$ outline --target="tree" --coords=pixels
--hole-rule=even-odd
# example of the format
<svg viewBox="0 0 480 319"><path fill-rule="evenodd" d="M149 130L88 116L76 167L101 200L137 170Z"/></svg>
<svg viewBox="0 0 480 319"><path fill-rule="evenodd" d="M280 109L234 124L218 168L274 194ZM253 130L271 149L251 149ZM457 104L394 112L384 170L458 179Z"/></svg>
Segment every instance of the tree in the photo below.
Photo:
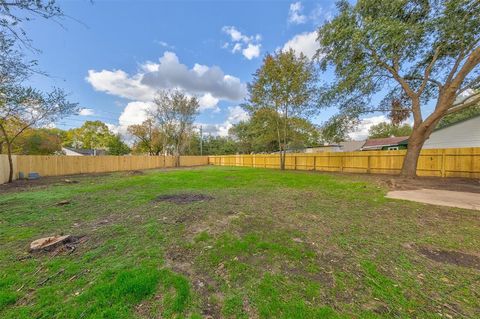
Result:
<svg viewBox="0 0 480 319"><path fill-rule="evenodd" d="M81 127L72 129L67 132L67 140L65 145L74 147L78 148L93 149L108 149L108 146L111 140L115 138L115 136L110 130L106 124L101 121L97 120L98 121L85 121Z"/></svg>
<svg viewBox="0 0 480 319"><path fill-rule="evenodd" d="M154 106L150 113L151 118L155 121L163 135L165 148L168 153L173 154L176 158L175 162L176 166L180 166L180 156L184 151L193 134L193 124L199 108L199 103L196 97L189 97L179 90L163 90L158 92L154 100Z"/></svg>
<svg viewBox="0 0 480 319"><path fill-rule="evenodd" d="M267 152L269 153L279 151L276 126L276 122L283 126L283 120L281 116L271 108L262 108L257 110L251 115L249 120L238 123L230 129L229 134L236 143L238 152L243 153L256 153ZM310 146L317 146L320 141L320 129L307 120L297 117L290 117L287 131L286 150L295 151Z"/></svg>
<svg viewBox="0 0 480 319"><path fill-rule="evenodd" d="M134 151L138 153L147 153L150 155L159 155L163 151L165 147L164 143L165 139L160 130L155 124L152 118L145 120L142 124L132 125L127 128L128 132L136 139L133 146Z"/></svg>
<svg viewBox="0 0 480 319"><path fill-rule="evenodd" d="M233 139L229 137L219 136L208 136L203 138L203 155L224 155L235 154L239 151L237 145Z"/></svg>
<svg viewBox="0 0 480 319"><path fill-rule="evenodd" d="M44 126L73 113L78 109L78 104L67 102L67 96L61 89L54 89L49 93L44 93L23 85L33 72L40 73L34 69L36 61L24 61L24 56L17 49L16 41L31 48L31 42L23 28L24 22L30 20L32 16L40 17L46 19L64 16L59 7L55 5L55 0L47 1L19 0L17 1L0 1L0 136L1 144L6 146L9 163L9 182L13 181L13 170L12 147L19 136L30 128Z"/></svg>
<svg viewBox="0 0 480 319"><path fill-rule="evenodd" d="M338 143L351 139L348 135L358 124L358 118L347 113L341 113L331 117L327 122L322 125L321 130L321 138L323 142L332 143Z"/></svg>
<svg viewBox="0 0 480 319"><path fill-rule="evenodd" d="M470 118L476 116L480 115L480 105L479 105L468 108L467 108L461 111L453 113L444 117L439 123L437 126L437 129L445 127L450 125Z"/></svg>
<svg viewBox="0 0 480 319"><path fill-rule="evenodd" d="M107 143L108 155L114 155L118 156L125 155L129 154L131 150L130 149L128 145L122 141L121 136L118 134L112 137Z"/></svg>
<svg viewBox="0 0 480 319"><path fill-rule="evenodd" d="M442 118L477 104L480 100L480 91L476 91L480 82L479 68L480 58L480 2L476 0L440 0L436 1L398 0L387 1L359 0L355 5L351 5L345 0L337 3L339 14L330 21L324 24L318 31L318 39L320 46L317 56L324 71L330 66L334 68L336 79L323 95L324 105L336 106L344 113L358 114L368 111L389 112L395 124L409 116L413 116L413 128L401 174L410 177L416 176L416 168L420 151L425 141ZM384 97L380 104L371 106L372 97L383 95Z"/></svg>
<svg viewBox="0 0 480 319"><path fill-rule="evenodd" d="M0 24L1 32L4 38L9 38L15 41L18 41L25 46L31 49L33 49L31 41L24 28L25 23L36 17L44 19L52 19L65 17L62 9L57 4L55 0L49 0L45 1L41 0L17 0L13 1L7 0L0 0Z"/></svg>
<svg viewBox="0 0 480 319"><path fill-rule="evenodd" d="M1 90L0 101L0 134L6 146L10 169L9 176L9 182L13 181L13 170L12 147L17 138L25 131L32 127L41 127L49 124L65 116L72 114L78 109L78 105L67 101L66 95L63 91L56 89L49 93L41 93L31 88L15 87L10 87L9 90Z"/></svg>
<svg viewBox="0 0 480 319"><path fill-rule="evenodd" d="M56 128L29 128L17 138L12 147L12 153L27 155L52 155L61 153L64 133L64 131Z"/></svg>
<svg viewBox="0 0 480 319"><path fill-rule="evenodd" d="M369 130L369 138L378 138L395 137L408 136L412 133L412 128L409 124L397 125L392 123L382 122L372 126Z"/></svg>
<svg viewBox="0 0 480 319"><path fill-rule="evenodd" d="M280 156L280 168L285 170L285 156L287 148L288 135L291 117L301 117L306 115L314 108L317 95L316 79L317 79L314 65L303 53L297 54L291 49L288 51L282 51L273 55L267 54L263 61L263 65L255 72L253 82L248 86L249 96L249 105L246 107L251 111L267 108L273 110L281 116L275 118L275 124L276 138Z"/></svg>

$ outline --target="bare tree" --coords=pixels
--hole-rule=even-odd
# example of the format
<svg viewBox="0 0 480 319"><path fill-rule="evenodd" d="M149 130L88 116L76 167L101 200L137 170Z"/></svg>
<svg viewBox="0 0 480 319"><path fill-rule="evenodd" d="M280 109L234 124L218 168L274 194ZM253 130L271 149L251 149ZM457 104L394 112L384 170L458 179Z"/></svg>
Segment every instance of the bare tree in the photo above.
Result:
<svg viewBox="0 0 480 319"><path fill-rule="evenodd" d="M62 90L56 89L49 93L41 93L31 88L15 87L10 87L8 91L2 90L0 97L0 131L7 150L10 170L9 175L9 182L13 181L13 171L12 146L17 137L21 135L27 128L45 126L67 115L72 114L78 110L78 104L67 102L66 95Z"/></svg>
<svg viewBox="0 0 480 319"><path fill-rule="evenodd" d="M164 142L163 144L165 148L164 153L168 153L173 154L176 158L175 163L176 167L180 165L180 155L184 153L185 148L188 144L193 132L193 123L198 112L199 103L196 97L189 97L179 90L163 90L158 92L154 100L154 106L149 115L154 119L164 137Z"/></svg>
<svg viewBox="0 0 480 319"><path fill-rule="evenodd" d="M33 48L31 39L28 37L24 27L25 23L35 18L50 19L59 23L58 20L65 16L61 8L57 5L57 1L53 0L0 0L0 23L1 33L0 37L12 39L13 41L20 42L23 46L35 51L39 51Z"/></svg>

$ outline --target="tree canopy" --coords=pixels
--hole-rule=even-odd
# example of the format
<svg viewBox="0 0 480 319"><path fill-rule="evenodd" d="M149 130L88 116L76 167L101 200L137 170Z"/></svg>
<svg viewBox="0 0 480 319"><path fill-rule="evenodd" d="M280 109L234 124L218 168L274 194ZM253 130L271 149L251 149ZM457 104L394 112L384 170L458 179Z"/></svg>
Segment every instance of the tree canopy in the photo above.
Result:
<svg viewBox="0 0 480 319"><path fill-rule="evenodd" d="M71 146L76 148L93 149L107 149L110 142L115 136L104 122L98 120L96 121L85 121L81 127L72 129L67 132L65 144L67 146Z"/></svg>
<svg viewBox="0 0 480 319"><path fill-rule="evenodd" d="M412 127L408 124L397 125L392 123L384 122L371 126L369 130L369 138L379 138L394 137L409 136L412 131Z"/></svg>
<svg viewBox="0 0 480 319"><path fill-rule="evenodd" d="M249 95L247 108L251 113L263 109L269 109L279 115L271 118L274 122L271 127L275 127L276 140L277 148L280 154L280 165L281 169L285 169L285 153L288 147L290 127L293 122L288 120L292 117L299 118L308 115L315 108L318 90L317 85L317 73L314 64L302 53L298 54L291 49L287 51L281 51L274 54L267 54L264 59L261 67L254 73L252 82L248 86Z"/></svg>
<svg viewBox="0 0 480 319"><path fill-rule="evenodd" d="M269 153L279 151L276 123L279 123L282 127L284 119L276 112L270 108L263 108L255 111L247 121L243 121L235 125L230 129L229 134L237 144L239 153L258 153L265 152ZM293 151L303 149L306 147L317 146L320 142L320 129L307 120L299 117L288 118L286 146L285 150Z"/></svg>
<svg viewBox="0 0 480 319"><path fill-rule="evenodd" d="M442 117L475 105L480 101L480 70L478 66L480 62L480 2L476 0L394 0L390 1L358 0L355 5L343 0L337 3L339 14L317 31L320 48L317 53L322 69L332 68L335 74L335 81L326 87L322 99L322 104L339 108L342 113L358 116L365 112L380 111L389 113L394 123L398 123L411 116L413 120L413 130L409 140L409 146L402 170L402 174L411 176L415 175L419 153L425 141ZM379 104L372 104L372 97L382 97Z"/></svg>

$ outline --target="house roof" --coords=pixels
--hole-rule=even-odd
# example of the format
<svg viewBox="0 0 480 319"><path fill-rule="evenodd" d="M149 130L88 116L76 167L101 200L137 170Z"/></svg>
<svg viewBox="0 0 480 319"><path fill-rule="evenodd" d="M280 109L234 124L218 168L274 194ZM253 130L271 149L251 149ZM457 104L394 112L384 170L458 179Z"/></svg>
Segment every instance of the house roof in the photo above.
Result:
<svg viewBox="0 0 480 319"><path fill-rule="evenodd" d="M400 137L394 137L382 138L368 139L365 143L362 148L364 149L369 148L380 148L384 146L386 146L402 144L408 140L409 136L404 136Z"/></svg>
<svg viewBox="0 0 480 319"><path fill-rule="evenodd" d="M82 155L90 156L94 155L94 150L92 149L81 149L69 147L63 147L63 148ZM96 154L99 155L101 155L105 153L104 150L96 150Z"/></svg>
<svg viewBox="0 0 480 319"><path fill-rule="evenodd" d="M347 152L351 152L359 150L363 147L366 142L367 141L364 140L360 141L348 141L340 142L340 146L342 147L342 151Z"/></svg>

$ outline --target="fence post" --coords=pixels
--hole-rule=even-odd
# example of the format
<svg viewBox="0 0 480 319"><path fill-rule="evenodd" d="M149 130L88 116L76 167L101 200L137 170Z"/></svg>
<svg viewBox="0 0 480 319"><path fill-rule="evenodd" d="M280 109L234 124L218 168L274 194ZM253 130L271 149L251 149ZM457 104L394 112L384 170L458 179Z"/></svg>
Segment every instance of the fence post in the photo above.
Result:
<svg viewBox="0 0 480 319"><path fill-rule="evenodd" d="M369 173L370 175L371 171L371 156L369 155L367 155L367 173Z"/></svg>
<svg viewBox="0 0 480 319"><path fill-rule="evenodd" d="M442 158L441 171L441 175L442 177L446 177L446 153L445 155L446 149L442 149Z"/></svg>
<svg viewBox="0 0 480 319"><path fill-rule="evenodd" d="M344 160L344 154L343 154L339 157L341 158L340 165L340 172L343 172Z"/></svg>
<svg viewBox="0 0 480 319"><path fill-rule="evenodd" d="M313 169L315 172L316 168L316 155L314 155L314 162Z"/></svg>
<svg viewBox="0 0 480 319"><path fill-rule="evenodd" d="M297 170L297 155L294 155L294 170Z"/></svg>

